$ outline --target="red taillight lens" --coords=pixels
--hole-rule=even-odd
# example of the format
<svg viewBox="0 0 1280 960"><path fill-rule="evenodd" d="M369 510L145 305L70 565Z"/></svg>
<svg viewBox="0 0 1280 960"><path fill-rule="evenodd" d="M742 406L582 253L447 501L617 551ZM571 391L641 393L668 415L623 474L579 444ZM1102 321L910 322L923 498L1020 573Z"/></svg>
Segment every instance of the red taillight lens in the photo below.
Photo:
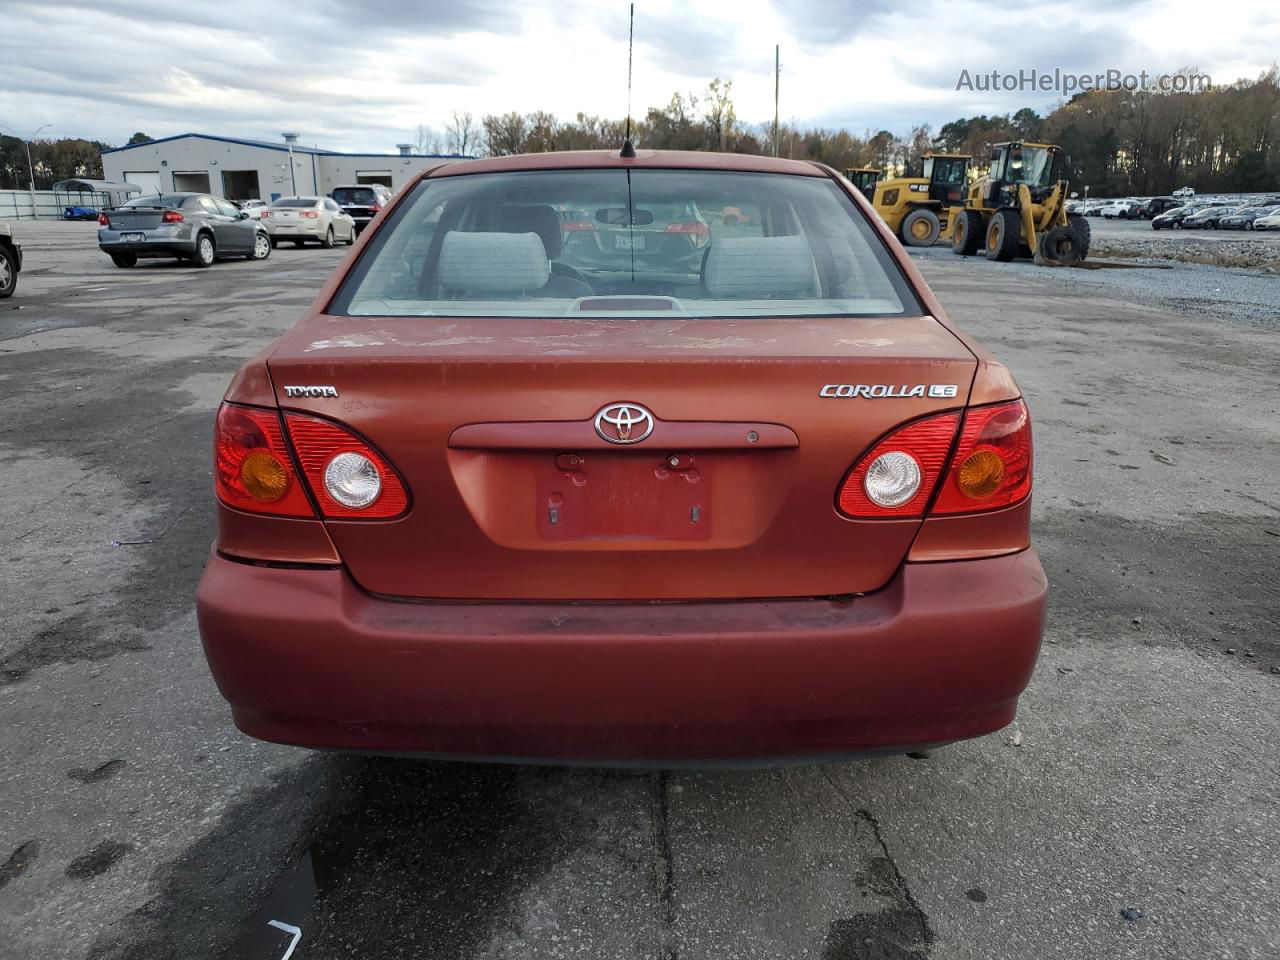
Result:
<svg viewBox="0 0 1280 960"><path fill-rule="evenodd" d="M162 222L167 223L176 223L184 221L184 216L179 212L171 210L163 211L162 218Z"/></svg>
<svg viewBox="0 0 1280 960"><path fill-rule="evenodd" d="M1018 503L1029 495L1031 490L1033 456L1031 426L1027 408L1022 400L968 409L958 445L949 470L931 514L941 515L990 510Z"/></svg>
<svg viewBox="0 0 1280 960"><path fill-rule="evenodd" d="M261 211L260 216L262 219L270 218L271 215L269 210L265 209Z"/></svg>
<svg viewBox="0 0 1280 960"><path fill-rule="evenodd" d="M845 479L838 494L838 507L843 514L860 519L877 518L908 518L922 516L944 466L955 436L960 417L959 413L951 412L918 420L894 431L881 440L857 462ZM917 487L901 502L890 507L874 500L872 493L878 495L875 476L868 485L868 474L874 465L905 466L908 471L914 470ZM913 467L902 455L914 462Z"/></svg>
<svg viewBox="0 0 1280 960"><path fill-rule="evenodd" d="M310 210L306 210L301 212L301 216L305 218L313 219L318 217L319 215L317 211Z"/></svg>
<svg viewBox="0 0 1280 960"><path fill-rule="evenodd" d="M399 516L408 507L408 493L403 482L384 457L356 434L332 422L296 413L286 413L286 424L303 471L325 518L357 518L384 519ZM352 506L370 497L363 506Z"/></svg>
<svg viewBox="0 0 1280 960"><path fill-rule="evenodd" d="M228 506L251 512L298 517L315 517L314 512L292 465L282 432L278 415L275 411L223 403L217 415L214 434L215 488L218 498Z"/></svg>
<svg viewBox="0 0 1280 960"><path fill-rule="evenodd" d="M109 226L109 221L105 213L100 213L97 218L99 226Z"/></svg>
<svg viewBox="0 0 1280 960"><path fill-rule="evenodd" d="M382 205L375 202L369 206L369 210L374 214L378 213L382 209Z"/></svg>
<svg viewBox="0 0 1280 960"><path fill-rule="evenodd" d="M595 227L591 221L585 220L567 220L562 223L562 230L565 232L585 232L594 231Z"/></svg>
<svg viewBox="0 0 1280 960"><path fill-rule="evenodd" d="M708 224L701 222L696 221L692 222L677 222L668 224L665 228L664 232L669 233L677 233L693 235L698 238L707 238L710 234L710 230Z"/></svg>

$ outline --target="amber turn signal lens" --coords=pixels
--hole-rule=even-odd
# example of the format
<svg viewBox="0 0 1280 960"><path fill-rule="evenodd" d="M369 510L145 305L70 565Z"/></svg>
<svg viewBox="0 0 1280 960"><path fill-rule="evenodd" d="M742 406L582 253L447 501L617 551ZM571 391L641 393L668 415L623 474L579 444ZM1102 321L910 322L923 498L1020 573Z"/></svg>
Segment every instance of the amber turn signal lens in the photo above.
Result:
<svg viewBox="0 0 1280 960"><path fill-rule="evenodd" d="M241 480L246 490L254 499L264 502L274 502L279 500L287 493L288 483L288 474L284 465L272 454L260 449L248 455L243 462L241 468Z"/></svg>
<svg viewBox="0 0 1280 960"><path fill-rule="evenodd" d="M962 493L972 499L979 500L992 496L999 488L1005 472L1004 460L992 450L979 450L968 456L961 465L958 472L958 485Z"/></svg>

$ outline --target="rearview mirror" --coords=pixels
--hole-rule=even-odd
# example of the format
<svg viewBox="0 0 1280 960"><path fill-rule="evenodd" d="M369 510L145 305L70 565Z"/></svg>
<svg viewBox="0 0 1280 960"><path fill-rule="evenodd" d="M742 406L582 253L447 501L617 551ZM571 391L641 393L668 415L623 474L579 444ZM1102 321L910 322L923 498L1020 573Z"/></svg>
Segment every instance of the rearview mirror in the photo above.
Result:
<svg viewBox="0 0 1280 960"><path fill-rule="evenodd" d="M611 207L597 210L595 215L596 221L610 225L624 225L639 226L651 224L654 218L651 211L636 208L630 211L625 207Z"/></svg>

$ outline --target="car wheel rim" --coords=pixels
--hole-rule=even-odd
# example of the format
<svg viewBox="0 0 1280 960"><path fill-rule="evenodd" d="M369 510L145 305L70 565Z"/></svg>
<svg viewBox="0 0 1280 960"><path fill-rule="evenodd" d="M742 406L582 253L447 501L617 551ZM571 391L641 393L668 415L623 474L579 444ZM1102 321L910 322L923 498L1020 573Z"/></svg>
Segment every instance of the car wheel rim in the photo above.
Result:
<svg viewBox="0 0 1280 960"><path fill-rule="evenodd" d="M200 241L199 248L199 253L202 261L207 262L211 261L213 256L213 250L212 245L206 237Z"/></svg>
<svg viewBox="0 0 1280 960"><path fill-rule="evenodd" d="M13 276L11 270L8 260L0 256L0 289L7 289L11 282Z"/></svg>
<svg viewBox="0 0 1280 960"><path fill-rule="evenodd" d="M260 259L266 257L269 249L269 244L266 238L259 236L255 242L255 256Z"/></svg>

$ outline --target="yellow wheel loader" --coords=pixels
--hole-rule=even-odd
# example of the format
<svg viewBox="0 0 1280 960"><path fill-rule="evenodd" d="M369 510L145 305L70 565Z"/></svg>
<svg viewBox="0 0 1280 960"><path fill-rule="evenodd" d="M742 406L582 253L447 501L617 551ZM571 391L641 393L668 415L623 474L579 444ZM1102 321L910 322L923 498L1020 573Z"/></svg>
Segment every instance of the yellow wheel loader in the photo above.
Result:
<svg viewBox="0 0 1280 960"><path fill-rule="evenodd" d="M884 172L879 169L868 167L845 168L844 175L869 201L873 199L876 184Z"/></svg>
<svg viewBox="0 0 1280 960"><path fill-rule="evenodd" d="M971 158L968 154L932 153L924 155L921 177L897 177L877 182L872 200L874 207L889 228L906 244L913 246L931 246L941 237L949 237L953 218L952 211L964 202L968 168Z"/></svg>
<svg viewBox="0 0 1280 960"><path fill-rule="evenodd" d="M988 174L970 185L963 208L957 211L951 239L953 252L966 257L982 252L989 260L1008 261L1020 256L1034 258L1038 263L1071 264L1086 259L1090 243L1090 225L1084 216L1066 213L1069 183L1060 177L1062 161L1058 145L1022 142L1005 142L993 146Z"/></svg>

